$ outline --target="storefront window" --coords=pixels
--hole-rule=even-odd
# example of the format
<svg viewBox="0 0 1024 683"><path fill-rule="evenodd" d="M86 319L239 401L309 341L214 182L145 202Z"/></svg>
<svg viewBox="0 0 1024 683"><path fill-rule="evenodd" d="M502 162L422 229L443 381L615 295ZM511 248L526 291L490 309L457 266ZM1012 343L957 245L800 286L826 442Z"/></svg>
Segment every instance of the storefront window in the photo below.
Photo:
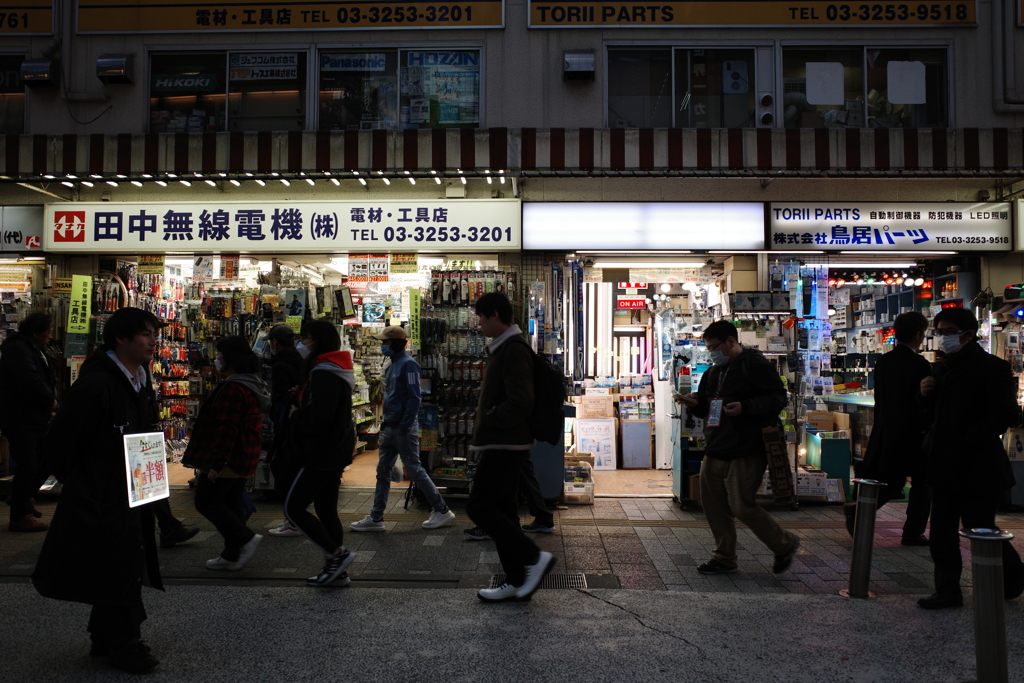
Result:
<svg viewBox="0 0 1024 683"><path fill-rule="evenodd" d="M306 129L306 54L295 52L234 52L229 55L229 127L231 131L300 131Z"/></svg>
<svg viewBox="0 0 1024 683"><path fill-rule="evenodd" d="M479 126L480 78L480 54L478 50L384 50L378 51L322 53L320 59L320 130L452 128L474 128Z"/></svg>
<svg viewBox="0 0 1024 683"><path fill-rule="evenodd" d="M673 123L672 101L672 70L671 49L608 49L608 126L614 128L669 128Z"/></svg>
<svg viewBox="0 0 1024 683"><path fill-rule="evenodd" d="M886 49L858 48L820 49L788 48L783 52L783 87L784 125L789 128L900 127L941 127L947 125L948 80L945 49Z"/></svg>
<svg viewBox="0 0 1024 683"><path fill-rule="evenodd" d="M20 78L20 65L24 59L24 55L0 55L0 134L20 134L24 132L24 105L25 101L24 88Z"/></svg>
<svg viewBox="0 0 1024 683"><path fill-rule="evenodd" d="M676 87L675 126L691 128L742 128L755 126L754 50L748 49L677 49L674 56Z"/></svg>
<svg viewBox="0 0 1024 683"><path fill-rule="evenodd" d="M150 78L151 97L150 132L190 132L225 131L226 55L221 53L156 54L151 57Z"/></svg>

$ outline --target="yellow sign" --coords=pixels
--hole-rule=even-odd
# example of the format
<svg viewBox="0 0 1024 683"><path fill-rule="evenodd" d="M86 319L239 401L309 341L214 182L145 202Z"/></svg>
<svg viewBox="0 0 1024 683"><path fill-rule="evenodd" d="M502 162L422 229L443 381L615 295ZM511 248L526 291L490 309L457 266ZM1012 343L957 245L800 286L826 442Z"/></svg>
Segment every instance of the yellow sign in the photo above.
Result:
<svg viewBox="0 0 1024 683"><path fill-rule="evenodd" d="M302 316L287 316L285 324L290 327L291 327L294 333L299 334L301 330Z"/></svg>
<svg viewBox="0 0 1024 683"><path fill-rule="evenodd" d="M165 259L164 255L140 255L139 258L137 273L141 275L146 274L156 274L163 275L165 267Z"/></svg>
<svg viewBox="0 0 1024 683"><path fill-rule="evenodd" d="M72 278L55 278L51 290L53 296L69 296L72 291Z"/></svg>
<svg viewBox="0 0 1024 683"><path fill-rule="evenodd" d="M414 274L418 272L418 255L414 253L392 253L390 256L390 274Z"/></svg>
<svg viewBox="0 0 1024 683"><path fill-rule="evenodd" d="M415 287L409 290L409 333L411 342L415 347L420 348L421 344L421 290Z"/></svg>
<svg viewBox="0 0 1024 683"><path fill-rule="evenodd" d="M67 331L70 335L76 333L88 334L91 308L92 281L91 276L73 275L71 297L68 319Z"/></svg>
<svg viewBox="0 0 1024 683"><path fill-rule="evenodd" d="M711 0L688 2L671 1L654 5L643 2L602 2L594 0L563 2L545 2L530 0L529 24L530 28L558 28L613 27L652 28L674 26L833 26L882 27L905 26L976 25L975 0L961 0L927 3L921 2L887 3L833 2L814 0L792 2L776 0L742 0L735 2L719 2Z"/></svg>
<svg viewBox="0 0 1024 683"><path fill-rule="evenodd" d="M0 3L0 36L17 34L21 35L38 34L51 34L53 30L52 0L11 0L10 2Z"/></svg>
<svg viewBox="0 0 1024 683"><path fill-rule="evenodd" d="M194 32L332 30L426 28L503 28L503 0L463 0L459 2L448 0L411 0L396 2L385 0L355 0L307 2L288 0L244 4L232 2L178 0L172 3L165 0L78 0L78 29L80 33Z"/></svg>

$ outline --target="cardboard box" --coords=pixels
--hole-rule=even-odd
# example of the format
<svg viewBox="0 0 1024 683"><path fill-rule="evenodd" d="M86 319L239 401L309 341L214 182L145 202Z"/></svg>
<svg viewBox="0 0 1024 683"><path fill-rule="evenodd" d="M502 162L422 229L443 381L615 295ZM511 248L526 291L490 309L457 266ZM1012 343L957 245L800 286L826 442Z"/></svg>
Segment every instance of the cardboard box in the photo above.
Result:
<svg viewBox="0 0 1024 683"><path fill-rule="evenodd" d="M749 291L757 289L757 271L736 270L726 273L726 292Z"/></svg>
<svg viewBox="0 0 1024 683"><path fill-rule="evenodd" d="M614 397L610 395L585 395L581 397L580 406L580 418L587 419L609 418L615 416Z"/></svg>
<svg viewBox="0 0 1024 683"><path fill-rule="evenodd" d="M742 271L757 271L757 257L754 255L736 255L725 258L724 265L724 271L727 273L737 270Z"/></svg>
<svg viewBox="0 0 1024 683"><path fill-rule="evenodd" d="M820 431L832 431L833 427L833 415L830 411L807 410L807 424L808 428Z"/></svg>
<svg viewBox="0 0 1024 683"><path fill-rule="evenodd" d="M573 452L566 453L564 457L564 464L568 466L572 465L589 464L593 469L595 458L593 454Z"/></svg>
<svg viewBox="0 0 1024 683"><path fill-rule="evenodd" d="M850 430L851 425L850 418L851 418L850 414L839 412L833 412L832 415L834 427L834 430Z"/></svg>
<svg viewBox="0 0 1024 683"><path fill-rule="evenodd" d="M688 483L688 494L691 500L696 501L701 501L700 480L700 474L694 474L689 476Z"/></svg>

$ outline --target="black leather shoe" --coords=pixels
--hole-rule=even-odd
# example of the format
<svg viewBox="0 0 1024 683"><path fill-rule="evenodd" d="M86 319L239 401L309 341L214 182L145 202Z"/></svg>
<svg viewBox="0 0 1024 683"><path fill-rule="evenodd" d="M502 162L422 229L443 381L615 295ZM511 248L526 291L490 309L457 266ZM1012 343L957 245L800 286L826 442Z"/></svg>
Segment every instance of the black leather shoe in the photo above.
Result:
<svg viewBox="0 0 1024 683"><path fill-rule="evenodd" d="M852 538L854 534L854 530L856 509L856 504L849 504L844 506L844 510L846 529Z"/></svg>
<svg viewBox="0 0 1024 683"><path fill-rule="evenodd" d="M955 607L962 607L964 603L962 594L941 594L937 593L925 598L919 599L918 604L921 608L934 610Z"/></svg>
<svg viewBox="0 0 1024 683"><path fill-rule="evenodd" d="M169 548L187 541L196 536L201 530L197 527L188 527L182 526L176 531L170 534L160 534L160 548Z"/></svg>
<svg viewBox="0 0 1024 683"><path fill-rule="evenodd" d="M774 574L779 574L787 570L790 566L800 546L799 538L792 534L793 544L791 550L784 554L775 557L775 559L772 570Z"/></svg>
<svg viewBox="0 0 1024 683"><path fill-rule="evenodd" d="M114 667L130 673L144 673L157 666L160 662L153 657L148 646L140 640L133 640L112 651L110 655L109 663Z"/></svg>
<svg viewBox="0 0 1024 683"><path fill-rule="evenodd" d="M930 544L928 537L922 534L917 536L903 536L901 542L902 546L929 546Z"/></svg>

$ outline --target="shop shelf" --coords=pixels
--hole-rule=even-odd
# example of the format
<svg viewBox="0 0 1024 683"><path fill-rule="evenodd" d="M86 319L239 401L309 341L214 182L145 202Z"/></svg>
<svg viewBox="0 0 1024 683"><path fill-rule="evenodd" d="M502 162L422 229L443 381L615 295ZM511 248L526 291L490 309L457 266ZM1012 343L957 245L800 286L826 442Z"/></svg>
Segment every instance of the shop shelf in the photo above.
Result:
<svg viewBox="0 0 1024 683"><path fill-rule="evenodd" d="M356 421L356 424L362 424L366 422L371 421L375 419L372 415L368 417L364 418Z"/></svg>
<svg viewBox="0 0 1024 683"><path fill-rule="evenodd" d="M356 402L352 404L352 407L356 407L369 404L369 401L359 401L361 402Z"/></svg>

